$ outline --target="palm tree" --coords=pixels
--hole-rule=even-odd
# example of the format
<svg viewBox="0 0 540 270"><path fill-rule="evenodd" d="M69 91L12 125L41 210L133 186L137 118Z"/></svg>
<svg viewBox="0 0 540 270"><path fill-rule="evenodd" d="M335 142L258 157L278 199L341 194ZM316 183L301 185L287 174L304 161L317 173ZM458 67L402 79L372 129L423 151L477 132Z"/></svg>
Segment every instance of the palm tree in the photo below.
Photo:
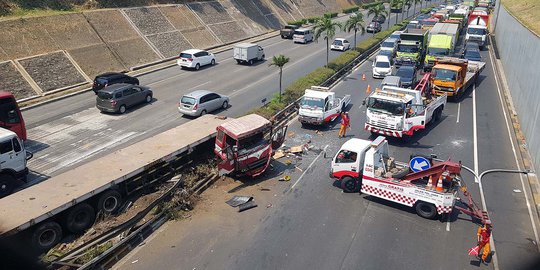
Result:
<svg viewBox="0 0 540 270"><path fill-rule="evenodd" d="M409 17L409 14L408 13L410 8L412 4L411 1L413 0L404 0L404 6L406 6L407 10L407 17Z"/></svg>
<svg viewBox="0 0 540 270"><path fill-rule="evenodd" d="M378 17L376 16L383 15L389 17L388 14L390 14L386 10L383 3L382 2L378 5L372 6L368 9L368 17L371 15L373 15L373 17ZM373 32L373 36L375 33L376 32Z"/></svg>
<svg viewBox="0 0 540 270"><path fill-rule="evenodd" d="M288 63L290 59L287 57L281 54L277 56L273 56L272 61L269 65L270 66L276 66L280 69L279 72L279 100L281 103L282 91L282 73L284 65Z"/></svg>
<svg viewBox="0 0 540 270"><path fill-rule="evenodd" d="M313 29L314 33L314 37L318 42L319 37L324 34L324 38L326 41L326 48L327 46L326 55L326 66L328 66L329 60L329 40L334 38L334 37L336 33L336 29L342 28L342 24L338 22L333 21L329 18L325 17L318 19Z"/></svg>
<svg viewBox="0 0 540 270"><path fill-rule="evenodd" d="M399 7L403 7L403 0L392 0L391 5L393 8L398 9ZM398 22L399 12L398 14L397 12L396 17L396 25Z"/></svg>
<svg viewBox="0 0 540 270"><path fill-rule="evenodd" d="M365 28L363 24L364 23L363 16L360 12L359 12L354 15L350 16L350 18L345 22L344 27L343 25L345 31L350 32L352 31L350 30L354 30L354 46L356 49L357 42L356 44L357 36L357 31L360 30L362 36L365 32Z"/></svg>
<svg viewBox="0 0 540 270"><path fill-rule="evenodd" d="M421 5L422 1L423 0L412 0L412 1L414 4L414 12L416 12L416 7L417 3L420 3Z"/></svg>

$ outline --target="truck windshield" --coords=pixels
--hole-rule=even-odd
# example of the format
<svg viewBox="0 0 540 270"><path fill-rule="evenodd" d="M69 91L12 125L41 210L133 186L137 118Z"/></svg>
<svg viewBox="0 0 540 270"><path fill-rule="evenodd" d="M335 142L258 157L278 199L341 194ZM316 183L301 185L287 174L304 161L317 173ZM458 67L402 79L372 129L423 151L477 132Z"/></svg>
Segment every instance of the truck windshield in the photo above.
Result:
<svg viewBox="0 0 540 270"><path fill-rule="evenodd" d="M417 53L418 51L418 47L415 45L411 45L399 44L398 47L398 52L413 53Z"/></svg>
<svg viewBox="0 0 540 270"><path fill-rule="evenodd" d="M457 73L455 71L444 69L434 69L432 74L434 78L434 79L438 80L447 81L455 81L457 76L456 77Z"/></svg>
<svg viewBox="0 0 540 270"><path fill-rule="evenodd" d="M300 105L303 108L308 108L315 109L319 108L320 109L324 108L324 100L319 98L307 97L303 97L301 102Z"/></svg>
<svg viewBox="0 0 540 270"><path fill-rule="evenodd" d="M433 26L438 22L436 21L423 21L422 24L424 26Z"/></svg>
<svg viewBox="0 0 540 270"><path fill-rule="evenodd" d="M449 51L448 49L442 48L428 48L428 55L439 56L444 56L448 55Z"/></svg>
<svg viewBox="0 0 540 270"><path fill-rule="evenodd" d="M403 114L405 110L405 104L398 102L387 100L375 98L372 97L368 99L368 103L367 107L372 110L384 113L386 113L394 115L403 115Z"/></svg>
<svg viewBox="0 0 540 270"><path fill-rule="evenodd" d="M484 35L486 34L486 30L485 29L477 28L468 28L467 31L468 34L477 35Z"/></svg>
<svg viewBox="0 0 540 270"><path fill-rule="evenodd" d="M396 44L392 41L386 41L381 44L381 48L388 48L392 49L394 48L394 44Z"/></svg>

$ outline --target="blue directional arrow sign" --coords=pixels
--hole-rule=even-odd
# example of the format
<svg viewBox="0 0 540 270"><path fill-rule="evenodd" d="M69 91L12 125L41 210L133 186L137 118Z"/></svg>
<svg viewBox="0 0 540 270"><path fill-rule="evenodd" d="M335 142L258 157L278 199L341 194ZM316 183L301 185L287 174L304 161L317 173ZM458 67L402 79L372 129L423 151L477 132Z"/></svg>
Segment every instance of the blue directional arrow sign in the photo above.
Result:
<svg viewBox="0 0 540 270"><path fill-rule="evenodd" d="M423 157L419 156L415 157L414 157L410 160L409 165L410 169L414 172L417 172L430 168L430 164L429 160Z"/></svg>

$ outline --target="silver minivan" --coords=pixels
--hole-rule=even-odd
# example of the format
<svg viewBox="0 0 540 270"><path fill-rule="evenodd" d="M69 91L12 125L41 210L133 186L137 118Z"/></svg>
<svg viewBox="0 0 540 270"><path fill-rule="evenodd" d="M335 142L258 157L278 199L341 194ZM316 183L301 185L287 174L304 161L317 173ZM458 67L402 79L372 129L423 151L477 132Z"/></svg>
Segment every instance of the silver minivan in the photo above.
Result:
<svg viewBox="0 0 540 270"><path fill-rule="evenodd" d="M314 40L313 31L311 28L300 28L296 30L295 29L293 36L293 42L296 43L301 43L305 44Z"/></svg>
<svg viewBox="0 0 540 270"><path fill-rule="evenodd" d="M181 97L178 106L178 111L184 115L195 116L200 116L213 111L217 110L221 108L224 109L228 108L229 104L229 97L218 94L210 91L204 90L197 90Z"/></svg>
<svg viewBox="0 0 540 270"><path fill-rule="evenodd" d="M96 107L103 112L116 112L122 114L126 112L127 108L134 106L141 103L150 103L153 99L153 94L150 88L145 86L134 85L122 83L123 84L116 84L105 87L97 92L96 101Z"/></svg>

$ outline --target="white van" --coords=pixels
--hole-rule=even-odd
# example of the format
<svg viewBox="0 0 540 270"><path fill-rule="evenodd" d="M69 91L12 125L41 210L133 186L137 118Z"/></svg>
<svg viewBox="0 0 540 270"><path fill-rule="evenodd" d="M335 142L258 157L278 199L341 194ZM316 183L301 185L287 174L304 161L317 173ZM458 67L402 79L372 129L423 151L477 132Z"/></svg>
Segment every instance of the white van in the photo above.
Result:
<svg viewBox="0 0 540 270"><path fill-rule="evenodd" d="M373 63L373 77L376 78L383 78L387 76L388 75L392 75L393 71L393 60L388 57L389 56L383 55L377 55L374 62Z"/></svg>
<svg viewBox="0 0 540 270"><path fill-rule="evenodd" d="M26 151L22 140L13 132L6 129L0 128L0 198L9 195L13 190L17 184L18 180L22 180L25 181L28 173L27 162L32 157L32 153Z"/></svg>
<svg viewBox="0 0 540 270"><path fill-rule="evenodd" d="M294 31L293 38L293 42L296 43L301 43L305 44L314 40L313 29L309 28L299 28Z"/></svg>

